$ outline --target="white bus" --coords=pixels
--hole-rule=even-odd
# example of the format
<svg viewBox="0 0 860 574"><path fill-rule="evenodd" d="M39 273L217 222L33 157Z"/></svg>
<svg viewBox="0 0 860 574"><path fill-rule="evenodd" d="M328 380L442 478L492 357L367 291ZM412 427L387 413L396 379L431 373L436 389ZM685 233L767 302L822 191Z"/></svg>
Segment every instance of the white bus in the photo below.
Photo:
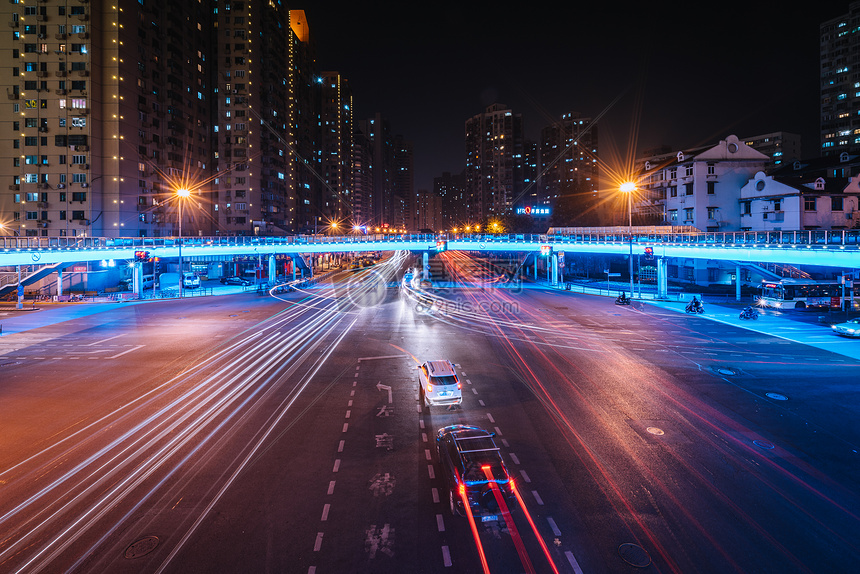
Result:
<svg viewBox="0 0 860 574"><path fill-rule="evenodd" d="M780 309L832 308L842 308L843 285L837 280L822 280L785 278L777 281L763 280L761 287L761 294L758 300L760 306ZM860 284L853 287L854 293L854 302L855 308L860 302ZM845 299L851 301L851 288L846 286L844 291Z"/></svg>

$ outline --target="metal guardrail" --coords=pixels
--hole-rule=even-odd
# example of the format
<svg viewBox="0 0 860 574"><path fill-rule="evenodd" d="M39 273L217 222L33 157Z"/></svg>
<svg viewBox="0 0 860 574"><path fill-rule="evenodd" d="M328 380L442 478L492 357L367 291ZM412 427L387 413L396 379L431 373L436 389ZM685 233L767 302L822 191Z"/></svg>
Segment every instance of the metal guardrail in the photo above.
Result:
<svg viewBox="0 0 860 574"><path fill-rule="evenodd" d="M557 243L628 243L631 236L614 228L609 233L541 234L381 234L337 236L303 235L279 237L244 236L184 237L181 242L184 247L231 246L239 247L276 246L330 245L387 242L434 242L440 240L453 240L471 242ZM653 244L725 246L833 246L860 247L860 229L847 230L818 230L750 232L656 233L633 233L633 241L638 244ZM0 237L0 249L8 251L17 250L34 250L141 249L179 246L179 237L150 238L42 237Z"/></svg>

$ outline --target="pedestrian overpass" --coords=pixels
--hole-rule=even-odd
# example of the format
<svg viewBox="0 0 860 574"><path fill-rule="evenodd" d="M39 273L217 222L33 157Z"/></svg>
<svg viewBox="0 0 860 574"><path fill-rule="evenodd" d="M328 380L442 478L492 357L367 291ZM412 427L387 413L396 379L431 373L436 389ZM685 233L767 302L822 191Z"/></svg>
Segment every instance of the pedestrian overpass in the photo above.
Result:
<svg viewBox="0 0 860 574"><path fill-rule="evenodd" d="M860 268L860 230L838 230L700 233L650 233L636 227L631 235L619 227L565 234L452 234L430 235L389 234L332 236L302 235L281 237L241 236L138 238L54 237L0 237L0 268L23 266L55 266L61 275L64 264L108 260L135 261L139 252L164 259L183 257L255 256L273 261L277 255L287 255L297 260L319 254L406 250L423 254L425 260L436 252L445 251L542 253L549 258L549 267L555 271L563 254L642 255L647 247L656 261L659 293L666 283L666 260L673 258L705 259L741 263L770 263L801 266L809 265L832 267L847 270Z"/></svg>

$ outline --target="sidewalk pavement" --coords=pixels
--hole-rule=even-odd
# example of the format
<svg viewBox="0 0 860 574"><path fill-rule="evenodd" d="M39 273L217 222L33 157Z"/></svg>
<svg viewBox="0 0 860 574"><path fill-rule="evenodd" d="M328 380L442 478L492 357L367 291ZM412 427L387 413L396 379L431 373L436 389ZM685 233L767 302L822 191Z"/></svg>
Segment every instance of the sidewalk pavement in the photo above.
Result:
<svg viewBox="0 0 860 574"><path fill-rule="evenodd" d="M740 312L745 305L717 305L705 302L705 313L690 316L707 320L714 321L804 344L852 358L860 360L860 338L849 338L838 336L831 330L830 323L820 323L793 319L778 311L767 309L757 309L761 316L756 320L743 320L739 318ZM644 300L646 304L684 314L685 303L653 300Z"/></svg>

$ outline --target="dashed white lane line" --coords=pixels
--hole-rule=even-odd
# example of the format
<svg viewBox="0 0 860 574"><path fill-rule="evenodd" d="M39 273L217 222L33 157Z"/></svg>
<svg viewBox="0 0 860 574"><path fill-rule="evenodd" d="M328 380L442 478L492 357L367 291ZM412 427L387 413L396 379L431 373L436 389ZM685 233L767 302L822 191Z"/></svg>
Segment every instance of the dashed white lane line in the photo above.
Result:
<svg viewBox="0 0 860 574"><path fill-rule="evenodd" d="M327 493L328 495L332 495L333 494L336 482L337 481L331 480L333 481L330 481Z"/></svg>
<svg viewBox="0 0 860 574"><path fill-rule="evenodd" d="M435 479L435 472L434 468L432 464L428 465L428 474L430 479Z"/></svg>
<svg viewBox="0 0 860 574"><path fill-rule="evenodd" d="M483 400L479 400L479 405L483 407L485 407L486 406Z"/></svg>
<svg viewBox="0 0 860 574"><path fill-rule="evenodd" d="M511 459L516 465L520 465L520 462L516 454L514 453L509 453L509 455Z"/></svg>
<svg viewBox="0 0 860 574"><path fill-rule="evenodd" d="M438 489L434 487L434 488L431 489L432 498L434 503L438 503L440 502L439 493Z"/></svg>
<svg viewBox="0 0 860 574"><path fill-rule="evenodd" d="M531 483L530 477L528 475L525 470L520 470L520 473L526 483Z"/></svg>
<svg viewBox="0 0 860 574"><path fill-rule="evenodd" d="M555 536L561 536L561 532L556 523L552 517L547 517L547 521L551 528Z"/></svg>
<svg viewBox="0 0 860 574"><path fill-rule="evenodd" d="M477 389L473 388L471 389L474 395L477 395L478 393Z"/></svg>
<svg viewBox="0 0 860 574"><path fill-rule="evenodd" d="M449 548L447 545L442 547L443 563L445 567L452 567L452 562L450 554Z"/></svg>
<svg viewBox="0 0 860 574"><path fill-rule="evenodd" d="M496 422L490 413L486 413L486 415L491 424Z"/></svg>
<svg viewBox="0 0 860 574"><path fill-rule="evenodd" d="M339 470L341 460L340 459L336 459L334 463L333 469L332 472L338 472Z"/></svg>
<svg viewBox="0 0 860 574"><path fill-rule="evenodd" d="M337 452L343 452L343 451L345 444L345 440L340 440L339 443L338 447Z"/></svg>
<svg viewBox="0 0 860 574"><path fill-rule="evenodd" d="M583 572L571 551L566 551L565 556L567 557L568 561L576 574L583 574Z"/></svg>
<svg viewBox="0 0 860 574"><path fill-rule="evenodd" d="M319 552L321 547L323 537L323 533L322 532L318 532L316 538L314 546L314 552Z"/></svg>
<svg viewBox="0 0 860 574"><path fill-rule="evenodd" d="M343 426L342 431L343 433L347 432L348 428L348 423L344 423Z"/></svg>
<svg viewBox="0 0 860 574"><path fill-rule="evenodd" d="M442 514L438 514L436 515L437 527L439 532L443 532L445 531L444 518Z"/></svg>
<svg viewBox="0 0 860 574"><path fill-rule="evenodd" d="M345 414L345 418L350 418L351 414L351 410L347 410Z"/></svg>
<svg viewBox="0 0 860 574"><path fill-rule="evenodd" d="M543 500L542 499L537 491L531 491L532 494L537 504L543 506L544 504Z"/></svg>
<svg viewBox="0 0 860 574"><path fill-rule="evenodd" d="M321 519L322 523L323 522L327 521L331 505L327 503L327 504L324 505L322 514Z"/></svg>
<svg viewBox="0 0 860 574"><path fill-rule="evenodd" d="M427 433L422 433L421 432L422 442L426 443L428 442L428 438Z"/></svg>
<svg viewBox="0 0 860 574"><path fill-rule="evenodd" d="M496 435L500 436L503 434L499 427L497 425L495 428L494 426L494 430L496 434Z"/></svg>
<svg viewBox="0 0 860 574"><path fill-rule="evenodd" d="M431 452L429 449L425 449L425 457L428 461L432 460L431 453Z"/></svg>

